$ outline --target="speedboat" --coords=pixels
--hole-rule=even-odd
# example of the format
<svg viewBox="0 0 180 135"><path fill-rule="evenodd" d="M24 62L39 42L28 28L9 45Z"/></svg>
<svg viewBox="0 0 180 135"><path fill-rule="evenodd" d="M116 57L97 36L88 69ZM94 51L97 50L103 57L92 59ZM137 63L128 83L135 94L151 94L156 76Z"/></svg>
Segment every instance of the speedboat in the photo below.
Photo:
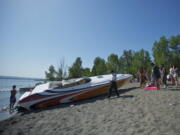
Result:
<svg viewBox="0 0 180 135"><path fill-rule="evenodd" d="M76 79L65 80L61 81L54 81L41 84L37 86L31 91L26 92L20 97L16 106L19 108L28 110L46 107L52 106L63 103L67 103L80 100L86 99L100 95L108 92L111 82L112 78L112 74L107 74L109 75L102 75L90 77L84 77ZM125 84L127 82L132 78L132 75L128 74L117 74L117 80L116 80L118 88Z"/></svg>

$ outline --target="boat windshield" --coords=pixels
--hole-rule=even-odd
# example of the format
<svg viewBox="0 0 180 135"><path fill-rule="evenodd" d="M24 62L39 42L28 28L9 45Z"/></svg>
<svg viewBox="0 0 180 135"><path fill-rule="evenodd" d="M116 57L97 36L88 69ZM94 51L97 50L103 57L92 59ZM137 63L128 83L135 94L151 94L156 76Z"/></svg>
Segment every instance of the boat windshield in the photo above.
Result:
<svg viewBox="0 0 180 135"><path fill-rule="evenodd" d="M62 88L62 82L60 81L53 81L49 82L49 88Z"/></svg>
<svg viewBox="0 0 180 135"><path fill-rule="evenodd" d="M83 77L81 78L73 79L58 81L53 81L49 83L49 88L66 88L75 86L87 83L91 81L92 80L88 77Z"/></svg>
<svg viewBox="0 0 180 135"><path fill-rule="evenodd" d="M68 80L63 80L62 83L63 88L66 88L74 86L83 84L87 83L91 81L91 79L87 77L83 77L83 78L72 79Z"/></svg>

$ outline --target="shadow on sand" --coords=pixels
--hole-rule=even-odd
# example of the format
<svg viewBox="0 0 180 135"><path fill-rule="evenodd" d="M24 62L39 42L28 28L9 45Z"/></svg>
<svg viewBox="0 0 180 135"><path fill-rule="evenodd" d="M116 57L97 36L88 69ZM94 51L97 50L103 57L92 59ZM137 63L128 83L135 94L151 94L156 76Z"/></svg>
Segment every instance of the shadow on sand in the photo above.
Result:
<svg viewBox="0 0 180 135"><path fill-rule="evenodd" d="M22 115L24 115L32 113L36 113L46 110L51 110L59 108L64 108L74 106L85 104L90 103L96 102L98 100L103 100L107 98L108 94L107 93L99 96L98 96L87 99L77 101L69 103L61 104L53 106L47 107L42 108L29 111L25 111L25 110L22 112L18 112ZM125 95L121 96L121 94L123 94L132 90L134 90L138 88L139 87L133 87L131 88L123 89L119 89L119 92L120 96L118 97L114 96L116 95L114 91L113 91L111 100L117 98L132 98L135 96L131 95Z"/></svg>
<svg viewBox="0 0 180 135"><path fill-rule="evenodd" d="M166 91L180 91L180 86L176 87L177 86L169 86L166 88L162 88L159 90Z"/></svg>

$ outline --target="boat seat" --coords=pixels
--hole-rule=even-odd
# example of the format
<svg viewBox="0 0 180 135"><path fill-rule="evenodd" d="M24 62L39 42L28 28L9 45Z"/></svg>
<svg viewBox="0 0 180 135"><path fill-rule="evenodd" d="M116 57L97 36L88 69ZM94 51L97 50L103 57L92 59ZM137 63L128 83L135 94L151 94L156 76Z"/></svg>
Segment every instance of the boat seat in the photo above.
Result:
<svg viewBox="0 0 180 135"><path fill-rule="evenodd" d="M65 88L71 87L83 84L87 83L91 81L91 79L87 77L84 77L80 78L67 80L63 80L62 83L62 87Z"/></svg>
<svg viewBox="0 0 180 135"><path fill-rule="evenodd" d="M62 82L60 81L53 81L49 83L49 88L62 88Z"/></svg>

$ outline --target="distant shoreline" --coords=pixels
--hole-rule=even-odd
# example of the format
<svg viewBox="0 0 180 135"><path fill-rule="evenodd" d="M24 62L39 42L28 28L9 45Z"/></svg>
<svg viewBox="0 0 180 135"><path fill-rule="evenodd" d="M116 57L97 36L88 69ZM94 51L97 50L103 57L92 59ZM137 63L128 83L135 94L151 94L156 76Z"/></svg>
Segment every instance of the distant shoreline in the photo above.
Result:
<svg viewBox="0 0 180 135"><path fill-rule="evenodd" d="M28 77L24 77L10 76L0 76L0 79L11 79L24 80L31 80L40 81L44 81L46 79L40 78L36 78Z"/></svg>

